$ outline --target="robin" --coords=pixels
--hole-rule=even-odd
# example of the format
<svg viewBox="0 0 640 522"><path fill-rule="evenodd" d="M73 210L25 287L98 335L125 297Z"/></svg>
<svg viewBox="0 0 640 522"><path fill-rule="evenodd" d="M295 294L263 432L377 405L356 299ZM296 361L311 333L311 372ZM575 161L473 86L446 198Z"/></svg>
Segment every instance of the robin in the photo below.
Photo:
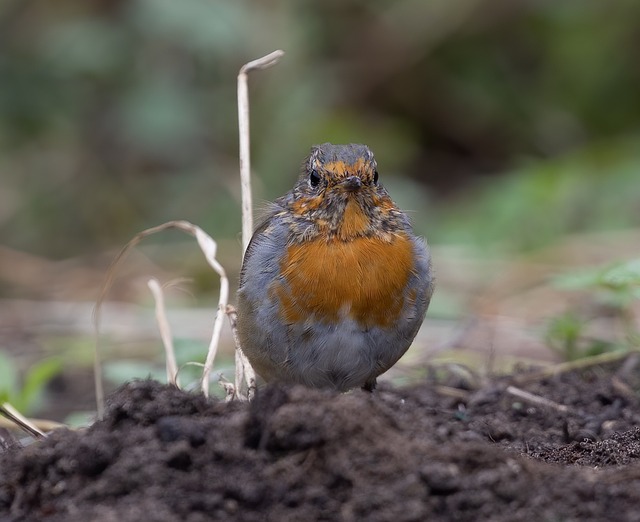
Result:
<svg viewBox="0 0 640 522"><path fill-rule="evenodd" d="M408 218L394 203L380 182L374 155L368 147L356 144L336 145L326 143L312 148L298 181L292 190L271 205L263 222L255 231L244 256L239 285L237 330L242 348L257 373L268 382L275 380L343 391L360 386L369 391L375 388L377 377L393 366L409 347L423 321L434 287L429 248L424 240L415 236Z"/></svg>

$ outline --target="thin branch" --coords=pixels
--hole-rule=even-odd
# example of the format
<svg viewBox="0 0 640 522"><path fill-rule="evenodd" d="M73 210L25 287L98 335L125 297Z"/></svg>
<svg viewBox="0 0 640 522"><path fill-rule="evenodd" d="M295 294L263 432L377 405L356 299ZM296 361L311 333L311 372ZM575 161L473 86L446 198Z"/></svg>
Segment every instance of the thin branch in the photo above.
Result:
<svg viewBox="0 0 640 522"><path fill-rule="evenodd" d="M218 306L211 339L208 350L203 373L202 391L207 398L209 394L209 376L212 369L219 342L229 295L229 282L224 269L220 263L215 259L216 249L216 242L200 229L196 227L197 229L196 238L211 267L216 271L220 278L220 292Z"/></svg>
<svg viewBox="0 0 640 522"><path fill-rule="evenodd" d="M236 367L235 378L235 392L238 397L243 397L240 393L242 385L243 376L247 386L247 392L246 396L247 400L252 400L254 396L257 387L255 371L243 351L240 342L237 331L237 312L234 306L228 305L226 311L230 324L236 349L235 362Z"/></svg>
<svg viewBox="0 0 640 522"><path fill-rule="evenodd" d="M69 426L58 422L46 419L34 418L29 418L28 420L31 425L40 430L44 432L48 432L58 428L74 429ZM8 428L15 427L16 423L8 417L6 418L0 415L0 428ZM1 412L1 406L0 408L0 414Z"/></svg>
<svg viewBox="0 0 640 522"><path fill-rule="evenodd" d="M241 67L240 72L241 74L245 73L245 74L253 70L258 70L268 68L278 63L278 62L285 54L283 50L276 50L262 57L246 63Z"/></svg>
<svg viewBox="0 0 640 522"><path fill-rule="evenodd" d="M240 69L237 81L238 114L239 132L240 169L242 193L242 239L243 253L245 252L253 232L252 203L250 176L250 135L249 112L248 79L248 73L254 70L264 69L275 65L285 53L281 50L277 50L263 57L244 64Z"/></svg>
<svg viewBox="0 0 640 522"><path fill-rule="evenodd" d="M46 434L42 431L13 407L11 404L4 402L0 407L0 413L37 439L41 439L46 437Z"/></svg>
<svg viewBox="0 0 640 522"><path fill-rule="evenodd" d="M522 390L513 386L508 386L506 389L507 393L525 401L537 405L553 409L562 413L567 413L571 410L565 405L560 404L541 396L533 394L524 390Z"/></svg>
<svg viewBox="0 0 640 522"><path fill-rule="evenodd" d="M438 394L444 396L449 397L460 400L464 400L468 399L470 392L462 389L448 386L441 385L437 385L433 388Z"/></svg>
<svg viewBox="0 0 640 522"><path fill-rule="evenodd" d="M244 377L247 385L247 398L249 401L254 398L257 386L256 374L248 359L241 348L238 348L239 357L241 361L243 368Z"/></svg>
<svg viewBox="0 0 640 522"><path fill-rule="evenodd" d="M155 303L155 311L159 329L166 356L166 362L167 380L169 383L179 387L178 374L178 370L172 336L170 326L166 315L163 292L159 281L152 277L147 284L153 295Z"/></svg>
<svg viewBox="0 0 640 522"><path fill-rule="evenodd" d="M101 350L99 333L100 327L99 312L94 312L94 339L95 337L94 350L93 366L94 372L94 383L96 399L96 415L98 420L102 420L104 418L105 406L105 400L104 387L102 377L102 368L100 354ZM100 307L101 303L100 301L96 307Z"/></svg>
<svg viewBox="0 0 640 522"><path fill-rule="evenodd" d="M237 80L238 117L239 129L239 154L242 200L242 248L244 256L253 232L252 197L251 190L250 139L249 97L248 92L248 76L251 71L264 69L276 65L285 53L281 50L277 50L267 55L244 64L240 69ZM256 382L254 371L242 350L234 328L235 321L231 313L227 312L231 321L236 346L235 359L235 393L237 397L241 397L241 387L243 376L247 384L247 398L251 399L255 391ZM225 389L229 395L228 385Z"/></svg>
<svg viewBox="0 0 640 522"><path fill-rule="evenodd" d="M613 362L626 357L633 353L637 353L637 350L629 350L631 351L609 352L585 358L553 365L539 371L523 374L515 377L514 381L520 385L538 381L547 378L566 373L570 371L583 369Z"/></svg>

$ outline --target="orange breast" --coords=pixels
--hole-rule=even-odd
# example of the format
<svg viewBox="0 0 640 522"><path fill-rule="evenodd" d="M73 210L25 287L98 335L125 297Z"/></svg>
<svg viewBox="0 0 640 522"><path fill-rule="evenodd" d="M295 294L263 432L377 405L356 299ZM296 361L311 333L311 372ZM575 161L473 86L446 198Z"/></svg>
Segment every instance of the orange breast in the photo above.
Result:
<svg viewBox="0 0 640 522"><path fill-rule="evenodd" d="M332 240L321 239L290 246L281 262L281 272L287 284L278 283L271 289L281 301L281 314L284 321L290 323L301 321L312 315L318 320L331 323L346 315L357 321L363 327L388 326L397 320L404 304L403 293L413 268L413 250L411 241L404 235L395 235L390 242L378 239L362 237L346 242L338 239Z"/></svg>

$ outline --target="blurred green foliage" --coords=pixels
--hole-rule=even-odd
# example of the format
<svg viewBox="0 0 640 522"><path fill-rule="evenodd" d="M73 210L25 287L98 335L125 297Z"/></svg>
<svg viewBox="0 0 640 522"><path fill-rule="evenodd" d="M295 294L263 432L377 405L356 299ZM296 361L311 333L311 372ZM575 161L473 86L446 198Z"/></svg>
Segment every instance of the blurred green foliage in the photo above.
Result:
<svg viewBox="0 0 640 522"><path fill-rule="evenodd" d="M29 367L22 377L17 361L5 352L0 351L0 403L8 402L22 414L29 414L43 407L42 402L46 386L52 378L61 373L63 364L59 358L48 358L41 360Z"/></svg>
<svg viewBox="0 0 640 522"><path fill-rule="evenodd" d="M137 378L150 378L163 382L167 382L166 360L163 353L153 360L145 359L120 359L102 363L103 375L112 384L119 385ZM174 340L174 345L176 360L178 367L178 380L183 389L192 390L200 390L203 368L206 354L202 343L192 340L179 338ZM233 360L222 356L216 361L215 370L211 376L210 390L212 395L222 398L225 394L224 389L215 382L222 377L229 380L233 379L235 373Z"/></svg>
<svg viewBox="0 0 640 522"><path fill-rule="evenodd" d="M585 290L594 292L601 302L621 311L624 315L634 302L640 300L640 258L623 262L619 262L603 267L586 270L557 277L555 282L558 287L570 290Z"/></svg>
<svg viewBox="0 0 640 522"><path fill-rule="evenodd" d="M525 250L543 246L567 234L589 231L620 229L640 223L640 206L637 202L640 195L640 136L596 144L556 159L533 162L514 170L507 176L489 183L482 181L476 183L476 191L464 193L454 200L453 211L437 207L433 215L431 239L437 242L460 242L493 247L497 241Z"/></svg>
<svg viewBox="0 0 640 522"><path fill-rule="evenodd" d="M633 307L640 299L640 258L566 274L556 277L554 283L559 289L584 293L584 299L572 309L563 314L550 320L546 335L548 344L567 360L572 360L607 352L640 348L640 332L637 327ZM607 328L601 328L600 334L595 336L589 330L590 323L607 318ZM617 331L623 332L621 337Z"/></svg>
<svg viewBox="0 0 640 522"><path fill-rule="evenodd" d="M235 237L240 229L237 172L236 75L242 63L282 47L288 54L276 69L255 74L251 81L253 167L257 172L255 191L257 204L287 191L310 144L324 141L368 143L377 154L385 184L399 187L395 199L413 206L418 229L437 241L510 242L521 248L536 247L566 232L638 225L637 172L640 168L640 70L638 63L640 4L634 0L549 2L486 0L444 1L283 0L275 2L204 0L57 1L15 0L0 4L0 233L3 244L61 258L121 245L138 230L174 218L193 220L216 237Z"/></svg>

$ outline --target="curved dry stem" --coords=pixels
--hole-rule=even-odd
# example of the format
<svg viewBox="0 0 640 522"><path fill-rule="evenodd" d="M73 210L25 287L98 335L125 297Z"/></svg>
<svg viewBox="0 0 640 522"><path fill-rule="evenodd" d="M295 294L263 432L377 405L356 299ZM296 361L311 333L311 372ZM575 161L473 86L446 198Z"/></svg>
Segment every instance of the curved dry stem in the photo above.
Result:
<svg viewBox="0 0 640 522"><path fill-rule="evenodd" d="M99 335L100 315L102 304L113 283L117 269L128 253L146 237L171 228L178 229L195 237L208 263L220 277L220 292L219 303L214 324L212 337L208 349L207 361L203 374L203 392L208 396L208 379L216 353L222 327L224 314L228 300L229 290L229 283L224 268L216 259L217 244L212 238L198 227L187 221L170 221L143 231L135 235L120 251L109 267L97 301L94 313L95 349L94 364L97 408L99 420L103 417L104 409L104 397L101 372Z"/></svg>

